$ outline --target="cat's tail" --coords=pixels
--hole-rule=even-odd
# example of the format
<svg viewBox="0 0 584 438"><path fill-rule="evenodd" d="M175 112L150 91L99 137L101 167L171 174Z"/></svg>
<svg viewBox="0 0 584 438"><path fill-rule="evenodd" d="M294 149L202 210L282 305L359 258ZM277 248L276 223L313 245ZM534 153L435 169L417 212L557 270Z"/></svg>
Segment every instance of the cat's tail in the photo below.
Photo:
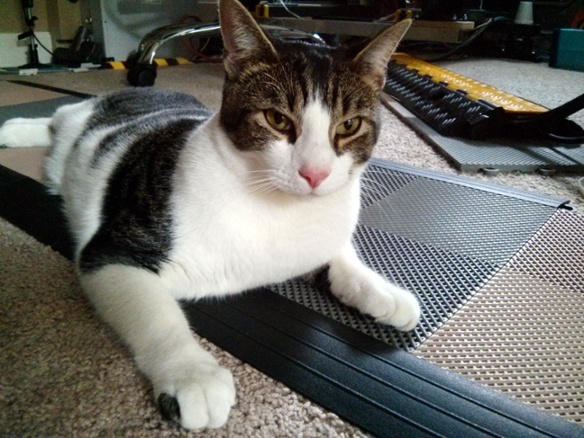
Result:
<svg viewBox="0 0 584 438"><path fill-rule="evenodd" d="M52 118L15 118L7 121L0 127L0 145L11 148L20 147L25 147L40 146L47 147L51 145L51 138L49 126L51 122Z"/></svg>

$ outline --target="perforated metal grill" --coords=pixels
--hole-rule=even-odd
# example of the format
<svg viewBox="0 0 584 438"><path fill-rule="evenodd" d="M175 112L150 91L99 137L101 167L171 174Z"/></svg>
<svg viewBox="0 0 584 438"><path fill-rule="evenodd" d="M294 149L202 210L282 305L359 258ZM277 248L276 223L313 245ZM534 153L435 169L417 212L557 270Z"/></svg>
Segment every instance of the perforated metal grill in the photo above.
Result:
<svg viewBox="0 0 584 438"><path fill-rule="evenodd" d="M428 336L441 326L443 322L455 313L466 301L497 269L495 265L438 248L361 225L357 231L355 238L362 260L369 266L389 279L417 294L422 306L422 317L419 325L410 336L412 342L395 345L409 350L415 348ZM380 331L391 331L393 338L401 339L403 335L392 328L375 324Z"/></svg>
<svg viewBox="0 0 584 438"><path fill-rule="evenodd" d="M437 135L432 135L430 141L457 164L458 168L464 171L478 171L484 169L494 169L502 171L520 170L525 171L535 171L545 169L572 171L581 171L584 167L584 147L572 147L545 141L527 141L508 139L497 139L488 141L472 140L465 140Z"/></svg>
<svg viewBox="0 0 584 438"><path fill-rule="evenodd" d="M510 266L511 269L545 281L553 285L580 292L584 292L584 216L560 211L549 221L545 224L524 249L519 252Z"/></svg>
<svg viewBox="0 0 584 438"><path fill-rule="evenodd" d="M555 207L417 175L412 173L390 170L373 164L364 176L370 187L376 187L370 196L365 197L360 224L355 235L355 242L364 263L391 280L416 293L422 304L421 324L413 331L405 334L376 323L372 319L344 306L329 293L318 291L298 279L273 287L273 291L391 345L413 351L467 302L533 235L556 211Z"/></svg>
<svg viewBox="0 0 584 438"><path fill-rule="evenodd" d="M550 210L535 203L493 193L489 193L460 185L432 180L427 178L418 178L406 186L381 200L376 204L363 209L361 217L361 224L446 250L495 263L501 263L509 259L517 250L550 215Z"/></svg>
<svg viewBox="0 0 584 438"><path fill-rule="evenodd" d="M502 269L457 313L415 351L416 355L544 409L574 421L584 423L584 216L558 211L508 264Z"/></svg>

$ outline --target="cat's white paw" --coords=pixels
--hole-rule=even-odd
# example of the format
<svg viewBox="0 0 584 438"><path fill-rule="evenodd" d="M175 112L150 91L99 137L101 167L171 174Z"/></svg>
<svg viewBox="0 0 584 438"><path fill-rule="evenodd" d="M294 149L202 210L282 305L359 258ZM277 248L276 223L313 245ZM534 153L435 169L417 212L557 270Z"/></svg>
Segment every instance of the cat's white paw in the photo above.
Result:
<svg viewBox="0 0 584 438"><path fill-rule="evenodd" d="M362 312L371 316L378 322L391 325L402 331L412 330L419 322L421 311L419 303L416 297L408 291L388 282L379 275L362 265L356 266L339 266L331 265L329 269L329 277L332 293L345 304L356 308Z"/></svg>
<svg viewBox="0 0 584 438"><path fill-rule="evenodd" d="M179 422L184 428L189 429L218 428L224 425L227 421L229 413L236 400L235 386L231 372L214 363L197 363L169 372L169 377L155 384L155 392L162 415L169 420Z"/></svg>
<svg viewBox="0 0 584 438"><path fill-rule="evenodd" d="M370 313L378 322L391 325L402 331L410 331L419 323L421 311L418 301L414 295L407 291L389 283L385 283L385 287L381 289L381 293L378 297L379 302L373 307L377 309Z"/></svg>
<svg viewBox="0 0 584 438"><path fill-rule="evenodd" d="M51 140L48 126L52 118L38 118L34 119L20 118L15 118L7 121L0 127L0 145L11 148L14 147L19 147L42 146L46 147L51 145Z"/></svg>

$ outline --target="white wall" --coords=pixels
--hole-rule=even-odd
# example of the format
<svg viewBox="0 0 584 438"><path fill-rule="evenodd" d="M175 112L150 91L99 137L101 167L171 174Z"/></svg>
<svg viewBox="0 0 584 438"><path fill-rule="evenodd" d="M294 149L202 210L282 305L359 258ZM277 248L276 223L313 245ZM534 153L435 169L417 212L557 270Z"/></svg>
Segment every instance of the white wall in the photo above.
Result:
<svg viewBox="0 0 584 438"><path fill-rule="evenodd" d="M93 0L89 2L95 40L103 44L106 57L111 57L118 61L124 61L129 54L136 51L142 38L150 31L165 25L177 24L182 16L196 14L196 0L162 0L159 5L160 11L156 12L130 12L119 9L124 0ZM162 46L160 51L157 51L156 57L162 57L185 56L184 50L181 51L180 41L176 40ZM154 7L158 3L152 3Z"/></svg>
<svg viewBox="0 0 584 438"><path fill-rule="evenodd" d="M0 67L17 67L29 63L28 50L29 38L19 41L18 38L19 33L0 33ZM49 32L35 32L37 37L45 47L52 51L51 36ZM41 47L37 45L40 63L50 63L52 56Z"/></svg>

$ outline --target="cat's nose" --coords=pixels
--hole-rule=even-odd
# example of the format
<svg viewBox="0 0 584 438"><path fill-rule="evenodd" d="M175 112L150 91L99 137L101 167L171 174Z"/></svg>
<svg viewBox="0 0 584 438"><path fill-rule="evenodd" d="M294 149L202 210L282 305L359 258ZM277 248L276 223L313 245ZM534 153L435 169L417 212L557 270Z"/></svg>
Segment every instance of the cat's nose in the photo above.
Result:
<svg viewBox="0 0 584 438"><path fill-rule="evenodd" d="M311 188L315 188L319 186L325 178L329 177L330 171L323 169L319 169L304 167L299 170L299 174L307 181Z"/></svg>

